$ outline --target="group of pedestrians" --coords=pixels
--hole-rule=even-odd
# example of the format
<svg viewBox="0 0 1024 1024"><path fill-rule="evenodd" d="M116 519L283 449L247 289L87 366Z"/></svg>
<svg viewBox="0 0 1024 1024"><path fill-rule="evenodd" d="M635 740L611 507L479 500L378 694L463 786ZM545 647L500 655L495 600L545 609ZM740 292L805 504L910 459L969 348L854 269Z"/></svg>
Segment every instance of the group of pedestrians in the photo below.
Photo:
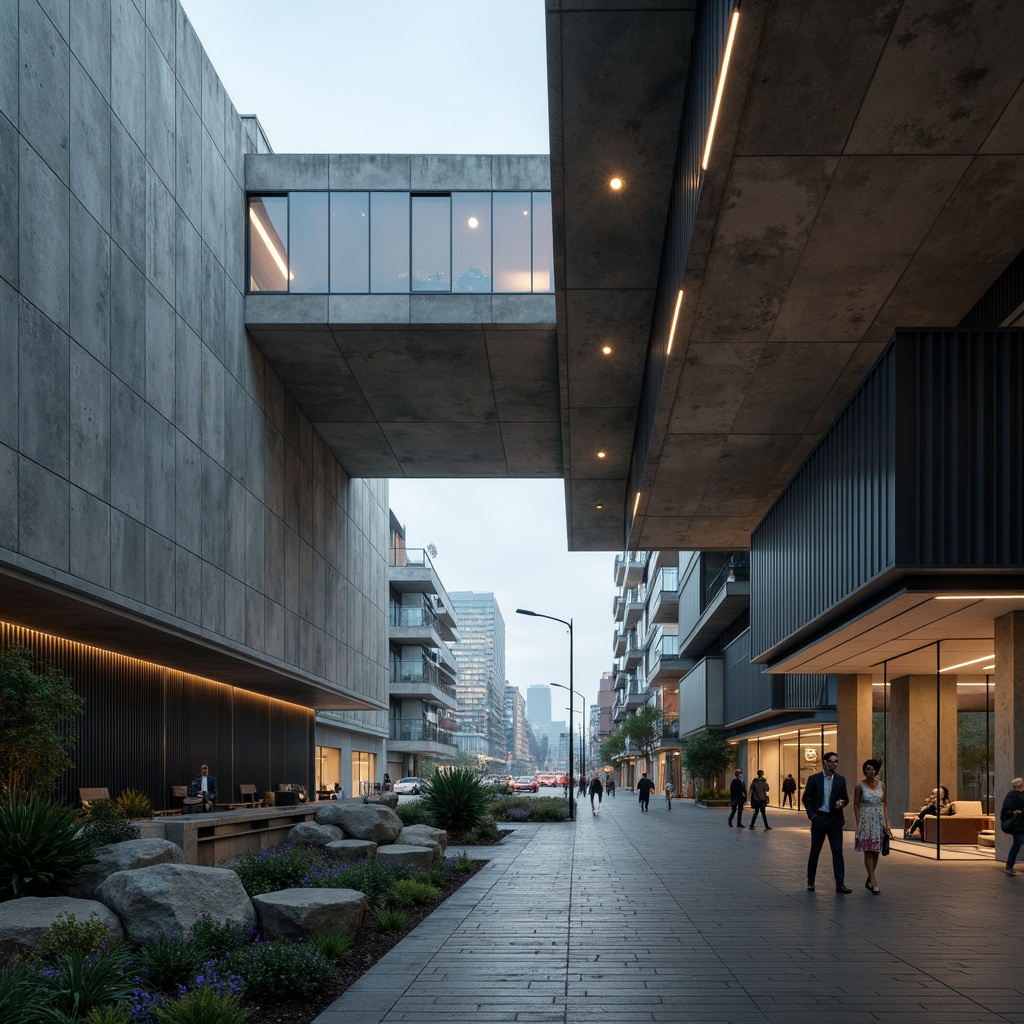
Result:
<svg viewBox="0 0 1024 1024"><path fill-rule="evenodd" d="M750 783L749 796L752 813L752 819L748 828L754 830L759 812L765 830L771 830L772 826L768 824L765 811L768 805L770 786L764 776L763 770L758 770L756 778ZM743 814L748 796L748 791L743 779L742 769L736 769L730 787L730 799L731 809L728 821L729 827L733 827L734 817L738 828L744 828Z"/></svg>

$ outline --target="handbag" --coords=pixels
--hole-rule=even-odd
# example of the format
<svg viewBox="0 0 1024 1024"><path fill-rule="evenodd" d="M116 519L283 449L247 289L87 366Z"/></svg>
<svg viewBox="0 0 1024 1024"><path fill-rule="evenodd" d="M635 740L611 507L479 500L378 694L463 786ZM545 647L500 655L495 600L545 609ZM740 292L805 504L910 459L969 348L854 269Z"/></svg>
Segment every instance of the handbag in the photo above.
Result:
<svg viewBox="0 0 1024 1024"><path fill-rule="evenodd" d="M1011 815L1001 819L1000 826L1002 832L1007 834L1014 835L1020 830L1021 820L1024 816Z"/></svg>
<svg viewBox="0 0 1024 1024"><path fill-rule="evenodd" d="M883 833L881 841L881 856L888 856L890 852L890 834L888 830Z"/></svg>

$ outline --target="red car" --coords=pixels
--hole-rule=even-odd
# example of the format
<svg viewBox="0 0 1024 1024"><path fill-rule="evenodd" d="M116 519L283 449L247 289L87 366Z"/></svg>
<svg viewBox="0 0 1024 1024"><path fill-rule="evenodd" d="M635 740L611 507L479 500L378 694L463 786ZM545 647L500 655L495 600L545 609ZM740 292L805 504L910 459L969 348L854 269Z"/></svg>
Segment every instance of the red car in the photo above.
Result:
<svg viewBox="0 0 1024 1024"><path fill-rule="evenodd" d="M537 792L538 784L534 778L530 777L519 777L513 781L512 785L513 791L518 792L522 791Z"/></svg>

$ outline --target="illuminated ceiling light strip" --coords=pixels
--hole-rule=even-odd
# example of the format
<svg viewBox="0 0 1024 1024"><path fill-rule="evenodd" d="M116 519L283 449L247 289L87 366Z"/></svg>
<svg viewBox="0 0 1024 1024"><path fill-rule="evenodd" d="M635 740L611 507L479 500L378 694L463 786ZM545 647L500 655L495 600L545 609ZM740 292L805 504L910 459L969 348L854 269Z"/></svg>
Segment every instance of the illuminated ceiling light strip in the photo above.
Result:
<svg viewBox="0 0 1024 1024"><path fill-rule="evenodd" d="M632 514L633 518L635 519L641 496L641 492L637 491L635 495Z"/></svg>
<svg viewBox="0 0 1024 1024"><path fill-rule="evenodd" d="M739 9L734 9L732 16L712 113L708 129L706 144L702 161L702 170L707 170L721 102L724 91L729 64L739 18Z"/></svg>
<svg viewBox="0 0 1024 1024"><path fill-rule="evenodd" d="M254 207L250 206L249 211L251 221L263 241L286 281L290 279L289 269L280 254L261 221L256 215Z"/></svg>
<svg viewBox="0 0 1024 1024"><path fill-rule="evenodd" d="M964 594L960 595L949 595L935 596L934 600L1024 600L1024 594Z"/></svg>
<svg viewBox="0 0 1024 1024"><path fill-rule="evenodd" d="M675 334L684 294L684 290L680 288L678 293L668 339L666 356L670 355L672 350Z"/></svg>
<svg viewBox="0 0 1024 1024"><path fill-rule="evenodd" d="M991 654L987 654L987 655L941 669L940 672L948 672L960 668L988 661L992 661L993 657Z"/></svg>

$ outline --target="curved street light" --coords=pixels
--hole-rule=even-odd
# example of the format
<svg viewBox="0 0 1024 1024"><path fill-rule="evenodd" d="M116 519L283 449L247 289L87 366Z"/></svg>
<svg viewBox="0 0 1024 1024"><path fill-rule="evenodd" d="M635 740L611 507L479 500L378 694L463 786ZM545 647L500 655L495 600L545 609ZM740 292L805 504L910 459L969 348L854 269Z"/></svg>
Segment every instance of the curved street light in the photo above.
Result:
<svg viewBox="0 0 1024 1024"><path fill-rule="evenodd" d="M581 766L581 774L585 774L587 769L587 765L585 753L585 740L584 736L583 725L586 721L586 697L578 691L570 691L580 697L583 704L581 730L580 734L581 740L580 760ZM570 687L556 683L548 683L549 686L570 690ZM570 705L569 711L572 716L572 709ZM572 720L570 717L570 729L572 726Z"/></svg>
<svg viewBox="0 0 1024 1024"><path fill-rule="evenodd" d="M516 609L516 613L533 617L540 617L566 625L569 631L570 648L569 671L569 709L570 713L568 747L569 773L569 819L575 821L575 787L573 783L573 760L574 754L573 745L572 710L574 689L572 689L573 677L573 627L572 620L567 620L525 609Z"/></svg>

